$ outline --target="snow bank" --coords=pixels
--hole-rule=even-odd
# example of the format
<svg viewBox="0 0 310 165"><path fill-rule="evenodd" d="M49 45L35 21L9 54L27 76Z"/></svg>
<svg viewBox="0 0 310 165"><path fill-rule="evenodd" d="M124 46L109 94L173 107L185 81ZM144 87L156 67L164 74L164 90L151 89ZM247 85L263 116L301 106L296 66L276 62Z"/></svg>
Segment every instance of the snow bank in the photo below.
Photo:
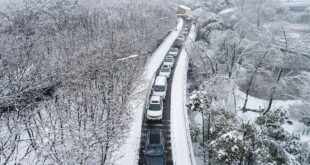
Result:
<svg viewBox="0 0 310 165"><path fill-rule="evenodd" d="M256 98L249 95L248 98L248 100L246 108L259 110L260 109L266 109L268 106L268 101L266 100ZM274 100L272 105L272 109L280 108L285 109L289 109L287 108L291 105L297 104L300 104L300 101L296 100L288 100L284 101L280 100ZM254 123L256 119L259 115L259 113L255 112L248 111L246 112L238 111L237 113L238 117L244 121L249 121L252 123ZM235 90L236 97L237 109L241 109L243 106L245 99L246 94L243 92L239 90Z"/></svg>
<svg viewBox="0 0 310 165"><path fill-rule="evenodd" d="M291 1L285 0L281 0L283 4L290 5L305 5L310 4L310 1L308 0L289 0Z"/></svg>
<svg viewBox="0 0 310 165"><path fill-rule="evenodd" d="M248 98L248 100L246 108L253 109L265 109L268 107L268 103L270 103L266 100L256 98L249 95ZM288 109L290 105L294 105L299 104L302 102L298 100L274 100L272 105L272 109L280 108L284 109ZM239 109L243 107L244 102L246 94L243 92L239 90L235 90L237 107Z"/></svg>
<svg viewBox="0 0 310 165"><path fill-rule="evenodd" d="M178 63L175 70L172 84L171 95L171 132L172 154L173 160L175 165L195 165L195 159L190 135L189 124L189 120L187 114L187 109L185 106L187 101L186 96L187 88L186 90L188 63L189 60L186 51L182 48L180 55ZM192 43L195 39L196 35L196 30L195 25L193 25L190 32L189 37ZM189 43L186 41L185 46Z"/></svg>
<svg viewBox="0 0 310 165"><path fill-rule="evenodd" d="M290 133L295 133L300 134L301 140L301 141L306 142L310 142L310 136L308 135L309 129L309 128L299 121L291 119L289 120L291 120L293 124L289 124L285 123L282 127L287 131ZM268 105L268 101L266 100L260 99L250 96L248 98L247 108L252 109L266 109ZM291 106L297 105L303 103L299 100L274 100L272 105L272 109L281 108L285 110L286 110ZM238 110L237 115L240 119L244 121L248 121L252 123L254 123L256 119L259 115L259 113L255 112L248 111L246 112L239 111ZM237 108L239 109L243 106L246 94L239 90L235 90L236 96Z"/></svg>
<svg viewBox="0 0 310 165"><path fill-rule="evenodd" d="M299 121L292 119L289 120L294 124L290 124L286 123L282 126L287 132L292 133L300 134L301 140L302 142L306 142L310 143L310 137L308 133L309 132L310 132L309 128ZM266 100L256 98L249 95L248 99L247 108L252 109L266 109L268 105L268 101ZM286 110L291 106L297 105L303 103L299 100L274 100L273 104L272 105L272 109L281 108L285 110ZM237 111L237 115L240 119L244 121L248 121L252 123L254 123L256 119L260 114L256 112L246 111L248 112ZM246 94L239 90L235 90L236 96L236 100L238 109L239 109L243 106Z"/></svg>
<svg viewBox="0 0 310 165"><path fill-rule="evenodd" d="M114 156L116 159L120 156L122 157L113 164L120 165L134 165L138 164L141 133L145 103L148 98L152 84L156 74L156 72L160 66L165 56L182 29L183 25L183 20L179 18L177 28L173 30L153 54L151 58L147 62L144 73L141 76L136 82L139 83L138 87L134 90L132 95L132 99L129 103L129 107L132 111L133 115L133 120L131 124L129 133L125 143Z"/></svg>
<svg viewBox="0 0 310 165"><path fill-rule="evenodd" d="M192 160L193 158L191 152L191 142L188 141L189 132L189 128L187 116L187 109L185 108L186 100L186 83L187 75L188 59L187 54L183 48L176 67L172 84L171 96L171 133L172 153L174 164L178 165L182 165L184 164L189 165L194 164Z"/></svg>
<svg viewBox="0 0 310 165"><path fill-rule="evenodd" d="M193 42L194 42L195 38L196 40L197 32L196 25L194 24L192 24L191 29L189 33L187 42L185 43L186 45L184 46L188 46L188 44L192 44L193 43L188 43L188 41Z"/></svg>

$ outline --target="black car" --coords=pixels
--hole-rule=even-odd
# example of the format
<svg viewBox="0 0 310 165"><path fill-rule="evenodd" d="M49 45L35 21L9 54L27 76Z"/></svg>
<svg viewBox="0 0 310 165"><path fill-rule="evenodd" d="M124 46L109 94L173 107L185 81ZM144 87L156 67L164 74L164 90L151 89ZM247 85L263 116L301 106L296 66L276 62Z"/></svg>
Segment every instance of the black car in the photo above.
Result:
<svg viewBox="0 0 310 165"><path fill-rule="evenodd" d="M164 137L161 129L152 129L147 132L146 139L144 154L144 161L145 165L165 165L165 156Z"/></svg>

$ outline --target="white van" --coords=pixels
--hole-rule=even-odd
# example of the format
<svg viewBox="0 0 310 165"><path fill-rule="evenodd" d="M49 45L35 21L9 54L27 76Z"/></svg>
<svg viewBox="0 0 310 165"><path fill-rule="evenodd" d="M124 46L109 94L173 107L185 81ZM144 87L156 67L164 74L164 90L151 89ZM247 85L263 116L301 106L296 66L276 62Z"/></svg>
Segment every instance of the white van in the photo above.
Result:
<svg viewBox="0 0 310 165"><path fill-rule="evenodd" d="M163 108L163 102L161 97L159 96L151 96L149 104L147 108L147 119L151 121L154 120L162 120Z"/></svg>
<svg viewBox="0 0 310 165"><path fill-rule="evenodd" d="M155 82L153 86L153 95L156 96L161 96L164 100L166 96L167 86L167 78L164 76L157 76L155 80Z"/></svg>

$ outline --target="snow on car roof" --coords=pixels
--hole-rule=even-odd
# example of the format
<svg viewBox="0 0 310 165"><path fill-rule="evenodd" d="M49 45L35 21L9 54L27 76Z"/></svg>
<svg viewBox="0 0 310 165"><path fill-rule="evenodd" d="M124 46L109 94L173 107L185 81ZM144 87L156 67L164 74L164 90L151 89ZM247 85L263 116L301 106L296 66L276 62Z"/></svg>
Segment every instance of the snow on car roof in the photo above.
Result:
<svg viewBox="0 0 310 165"><path fill-rule="evenodd" d="M150 98L151 102L155 101L160 102L160 96L151 96L151 100Z"/></svg>
<svg viewBox="0 0 310 165"><path fill-rule="evenodd" d="M155 84L153 85L166 85L166 81L167 81L165 76L157 76L156 81L155 79Z"/></svg>

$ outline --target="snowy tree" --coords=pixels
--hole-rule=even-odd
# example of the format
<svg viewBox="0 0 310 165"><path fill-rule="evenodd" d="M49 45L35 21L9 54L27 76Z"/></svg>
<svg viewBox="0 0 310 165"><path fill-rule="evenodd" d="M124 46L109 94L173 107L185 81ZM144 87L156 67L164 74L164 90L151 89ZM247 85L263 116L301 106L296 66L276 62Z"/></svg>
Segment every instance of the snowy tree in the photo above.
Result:
<svg viewBox="0 0 310 165"><path fill-rule="evenodd" d="M235 162L243 163L248 162L253 159L254 151L253 147L254 143L253 140L255 130L253 126L248 123L242 123L241 126L236 119L234 114L226 110L220 109L213 110L212 104L208 103L208 97L207 93L195 91L190 99L189 107L191 110L200 112L203 116L202 117L202 124L201 131L196 131L195 138L201 145L203 154L202 152L203 159L205 164L225 164L231 164Z"/></svg>
<svg viewBox="0 0 310 165"><path fill-rule="evenodd" d="M0 163L31 164L111 164L120 157L112 157L114 151L122 144L127 133L131 115L127 105L131 91L136 87L135 82L140 73L145 62L171 28L175 26L173 15L169 10L155 1L132 1L118 0L112 2L108 0L101 1L93 0L88 1L80 0L49 0L43 1L39 0L21 1L17 0L9 3L7 7L1 5L0 54L0 110L1 114L0 157ZM116 60L134 54L139 54L137 58L124 61Z"/></svg>
<svg viewBox="0 0 310 165"><path fill-rule="evenodd" d="M194 91L190 99L190 101L188 104L189 109L192 111L193 111L197 112L201 114L201 133L198 134L200 134L203 153L204 163L208 162L207 161L207 148L205 145L209 142L210 138L209 139L210 133L210 123L211 125L210 118L210 109L209 111L210 104L210 100L206 94L205 92L198 91ZM208 117L208 121L206 124L205 122L207 116ZM207 129L206 127L207 124Z"/></svg>
<svg viewBox="0 0 310 165"><path fill-rule="evenodd" d="M307 35L299 34L304 37L297 38L292 29L288 29L291 25L282 20L289 16L285 16L289 11L282 6L279 1L255 0L244 1L240 0L235 0L232 7L217 14L223 7L214 5L213 9L211 4L221 4L212 1L204 8L194 11L198 18L199 29L198 40L195 44L195 50L191 54L191 63L194 76L192 81L196 86L196 90L205 92L212 100L212 104L208 107L217 113L211 116L211 132L215 126L214 139L203 146L208 147L209 162L216 164L308 164L308 152L305 148L306 144L301 141L299 135L291 134L285 131L283 124L287 121L287 113L281 110L273 109L273 101L292 99L307 103L309 94L307 84L309 84L308 74L309 63L305 54L307 39ZM247 123L235 116L238 109L235 97L234 90L240 90L246 94L242 110L247 110L249 96L267 100L269 103L265 113L257 118L256 123ZM307 116L307 106L300 107L292 106L290 112L297 120L302 121L295 116ZM223 120L226 113L229 117ZM201 143L202 139L196 139Z"/></svg>
<svg viewBox="0 0 310 165"><path fill-rule="evenodd" d="M263 115L257 118L256 123L261 127L260 130L258 140L259 144L258 145L260 149L257 150L257 162L266 164L270 163L271 164L302 164L307 158L305 157L301 158L300 156L303 152L301 146L304 145L300 142L300 138L298 135L290 134L284 130L281 126L286 121L287 115L286 111L280 109L271 112L266 115ZM302 163L299 162L302 158Z"/></svg>

